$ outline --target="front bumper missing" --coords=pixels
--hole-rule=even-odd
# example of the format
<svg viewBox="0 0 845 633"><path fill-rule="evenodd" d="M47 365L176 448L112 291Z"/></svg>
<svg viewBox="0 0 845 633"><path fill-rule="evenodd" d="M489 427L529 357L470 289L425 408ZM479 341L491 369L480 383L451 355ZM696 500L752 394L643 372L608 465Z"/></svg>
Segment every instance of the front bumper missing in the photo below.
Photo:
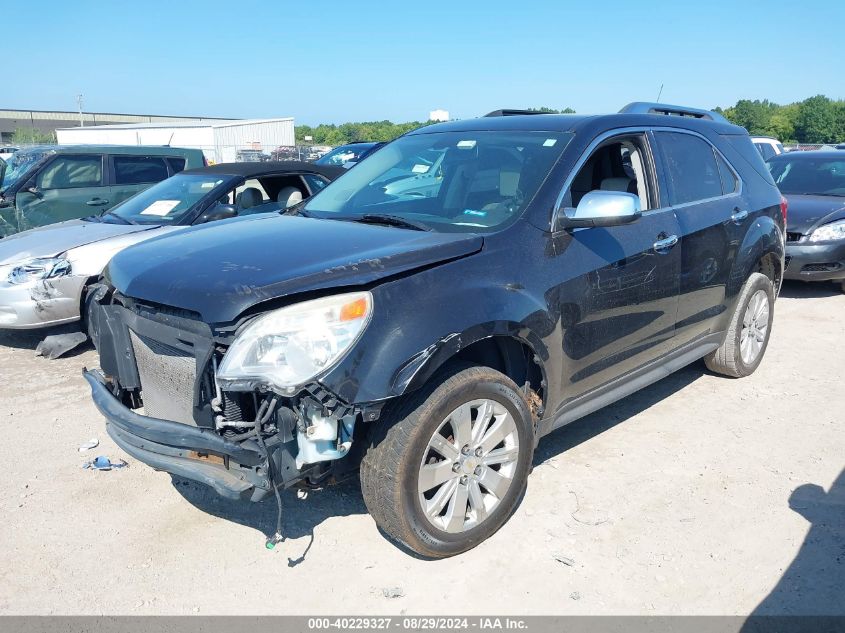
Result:
<svg viewBox="0 0 845 633"><path fill-rule="evenodd" d="M83 375L90 385L95 406L107 420L107 431L118 446L134 458L156 469L209 485L220 495L228 498L258 501L273 490L267 476L267 460L255 442L247 441L239 444L225 439L212 430L140 415L123 405L110 391L101 372L84 370Z"/></svg>

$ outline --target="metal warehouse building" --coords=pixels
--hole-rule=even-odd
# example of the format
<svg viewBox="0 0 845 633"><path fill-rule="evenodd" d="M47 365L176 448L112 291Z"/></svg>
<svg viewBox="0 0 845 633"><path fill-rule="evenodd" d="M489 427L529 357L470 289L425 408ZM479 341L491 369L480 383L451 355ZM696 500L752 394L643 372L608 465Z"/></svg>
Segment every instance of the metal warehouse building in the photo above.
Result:
<svg viewBox="0 0 845 633"><path fill-rule="evenodd" d="M236 161L256 157L247 155L256 151L268 154L279 146L294 146L294 118L288 117L274 119L219 121L197 121L166 123L144 123L65 128L56 129L58 143L63 145L92 144L107 144L179 147L201 149L208 160L215 163Z"/></svg>

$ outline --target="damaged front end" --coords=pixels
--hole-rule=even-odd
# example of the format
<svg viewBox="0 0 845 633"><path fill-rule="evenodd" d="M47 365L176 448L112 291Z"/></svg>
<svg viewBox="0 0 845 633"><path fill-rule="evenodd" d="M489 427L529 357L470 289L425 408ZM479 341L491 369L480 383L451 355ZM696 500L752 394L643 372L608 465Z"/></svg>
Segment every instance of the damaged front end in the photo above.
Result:
<svg viewBox="0 0 845 633"><path fill-rule="evenodd" d="M131 300L102 284L90 294L87 309L89 328L100 355L101 370L85 371L96 406L106 419L109 434L125 452L154 468L205 483L225 497L258 500L280 487L300 486L316 487L356 470L358 463L355 441L364 431L362 421L378 419L380 405L347 405L309 376L336 362L352 346L365 325L372 299L363 293L307 302L261 315L235 327L216 329L201 321L197 313ZM370 303L361 306L361 295Z"/></svg>

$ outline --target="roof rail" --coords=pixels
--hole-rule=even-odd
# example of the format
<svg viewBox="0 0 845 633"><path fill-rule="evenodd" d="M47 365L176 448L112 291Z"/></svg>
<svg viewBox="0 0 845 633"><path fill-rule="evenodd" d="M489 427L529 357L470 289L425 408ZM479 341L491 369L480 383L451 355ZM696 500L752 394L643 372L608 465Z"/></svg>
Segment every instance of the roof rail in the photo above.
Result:
<svg viewBox="0 0 845 633"><path fill-rule="evenodd" d="M678 116L709 120L719 122L728 123L727 119L723 116L713 111L674 105L645 102L632 102L622 108L618 113L637 114L656 114Z"/></svg>
<svg viewBox="0 0 845 633"><path fill-rule="evenodd" d="M483 117L499 117L508 116L531 115L547 114L543 112L534 110L512 109L500 109L488 113Z"/></svg>

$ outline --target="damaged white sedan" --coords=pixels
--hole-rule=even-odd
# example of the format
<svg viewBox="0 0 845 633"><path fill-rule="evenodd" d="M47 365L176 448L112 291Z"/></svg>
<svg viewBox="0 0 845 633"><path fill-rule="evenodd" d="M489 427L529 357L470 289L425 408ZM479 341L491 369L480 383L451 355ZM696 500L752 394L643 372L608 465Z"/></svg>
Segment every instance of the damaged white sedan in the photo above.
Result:
<svg viewBox="0 0 845 633"><path fill-rule="evenodd" d="M112 256L130 245L177 230L212 221L256 213L279 212L316 192L344 171L340 168L293 162L264 162L221 164L182 172L149 188L103 214L34 229L0 239L0 329L28 330L56 326L79 321L83 318L86 287L97 280Z"/></svg>

